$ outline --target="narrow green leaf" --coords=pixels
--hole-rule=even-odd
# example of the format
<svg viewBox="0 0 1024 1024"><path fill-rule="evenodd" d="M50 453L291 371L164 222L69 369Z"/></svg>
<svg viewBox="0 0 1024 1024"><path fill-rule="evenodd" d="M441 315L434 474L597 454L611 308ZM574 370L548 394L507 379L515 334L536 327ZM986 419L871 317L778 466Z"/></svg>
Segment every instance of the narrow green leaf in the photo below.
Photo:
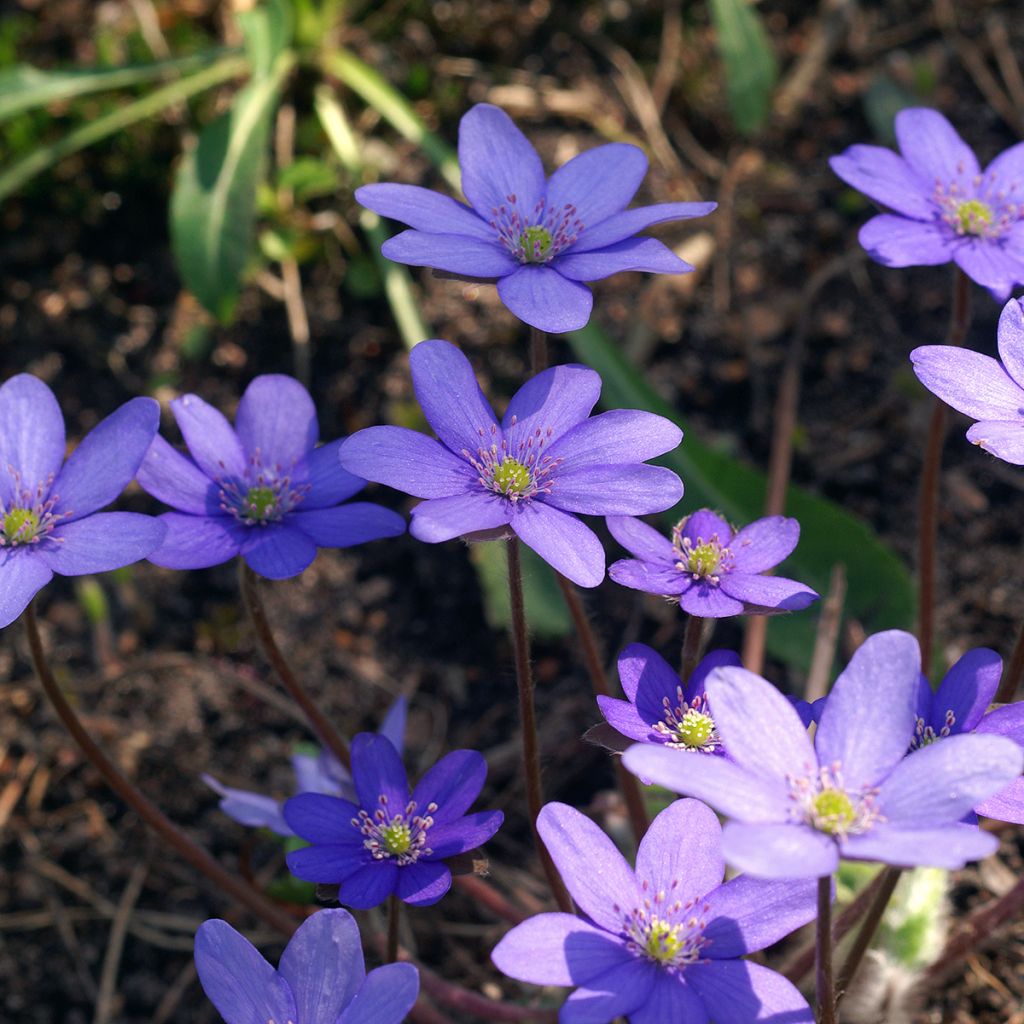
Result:
<svg viewBox="0 0 1024 1024"><path fill-rule="evenodd" d="M0 71L0 123L26 110L96 92L124 88L181 75L216 64L232 52L218 49L165 61L107 69L47 71L28 65L20 65Z"/></svg>
<svg viewBox="0 0 1024 1024"><path fill-rule="evenodd" d="M846 613L863 621L868 630L909 627L913 623L915 596L908 572L896 555L878 539L866 524L825 499L791 486L787 492L786 513L799 519L802 534L797 549L780 570L825 594L832 566L843 563L847 576ZM659 460L682 476L686 490L683 504L665 515L673 520L704 506L714 508L728 519L742 525L762 515L767 480L763 474L687 434L678 449ZM686 429L677 412L654 391L641 374L595 324L568 336L578 358L601 374L604 385L601 399L606 406L645 409L664 416ZM816 613L811 610L773 619L768 631L769 650L792 663L806 667L812 651Z"/></svg>
<svg viewBox="0 0 1024 1024"><path fill-rule="evenodd" d="M265 78L271 74L278 58L291 43L293 31L293 13L289 0L267 0L251 10L238 13L237 18L243 34L255 78Z"/></svg>
<svg viewBox="0 0 1024 1024"><path fill-rule="evenodd" d="M764 125L770 115L772 95L778 76L777 62L761 19L749 0L710 0L710 12L717 36L718 48L723 61L729 106L736 127L745 136L755 135Z"/></svg>
<svg viewBox="0 0 1024 1024"><path fill-rule="evenodd" d="M247 58L239 55L225 57L210 67L158 89L148 95L115 110L80 127L52 143L38 148L0 173L0 201L19 189L38 174L69 156L133 124L155 115L170 106L245 72L248 66Z"/></svg>
<svg viewBox="0 0 1024 1024"><path fill-rule="evenodd" d="M253 250L257 189L265 174L267 142L282 80L295 62L288 52L279 57L272 76L253 80L235 96L230 109L203 129L197 147L183 159L177 174L171 204L170 219L173 253L184 283L206 309L225 322L231 319L240 288L241 274Z"/></svg>

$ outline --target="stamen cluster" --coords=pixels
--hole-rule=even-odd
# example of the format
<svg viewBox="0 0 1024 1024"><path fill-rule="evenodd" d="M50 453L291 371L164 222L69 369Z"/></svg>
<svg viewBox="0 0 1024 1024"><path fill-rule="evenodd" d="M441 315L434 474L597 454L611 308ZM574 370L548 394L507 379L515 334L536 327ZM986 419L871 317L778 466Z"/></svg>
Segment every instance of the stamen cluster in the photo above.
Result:
<svg viewBox="0 0 1024 1024"><path fill-rule="evenodd" d="M52 474L33 490L25 487L20 473L12 466L8 465L6 469L15 482L14 498L6 504L0 499L0 547L17 547L37 543L47 538L55 526L63 519L68 517L68 512L57 513L53 511L59 499L57 495L49 493L54 483L54 478ZM52 538L59 543L60 538Z"/></svg>
<svg viewBox="0 0 1024 1024"><path fill-rule="evenodd" d="M936 179L933 199L940 208L943 221L951 227L958 236L969 236L992 239L1001 237L1020 218L1022 210L1020 203L1010 201L1012 195L1017 189L1017 183L996 182L991 176L978 174L972 179L970 195L956 180L947 185Z"/></svg>
<svg viewBox="0 0 1024 1024"><path fill-rule="evenodd" d="M712 753L720 749L721 741L716 729L714 720L709 710L706 694L701 692L688 702L681 684L676 690L675 704L667 695L661 699L665 718L652 726L653 731L664 737L666 745L680 749Z"/></svg>
<svg viewBox="0 0 1024 1024"><path fill-rule="evenodd" d="M922 717L918 716L916 720L914 734L909 747L911 751L928 745L940 739L948 737L952 732L957 720L955 714L952 709L947 709L944 718L944 723L937 732L931 724L926 724L926 720Z"/></svg>
<svg viewBox="0 0 1024 1024"><path fill-rule="evenodd" d="M631 952L664 968L678 970L701 959L701 951L708 941L703 937L711 907L704 899L670 900L671 890L677 888L678 882L673 882L668 893L663 888L652 893L648 880L641 880L640 887L645 894L642 904L623 915L622 937Z"/></svg>
<svg viewBox="0 0 1024 1024"><path fill-rule="evenodd" d="M217 481L220 487L219 498L221 510L230 515L247 527L262 526L283 520L286 514L299 506L310 490L309 484L293 486L291 471L278 464L266 467L262 463L260 450L256 450L250 457L244 480L228 478Z"/></svg>
<svg viewBox="0 0 1024 1024"><path fill-rule="evenodd" d="M578 218L576 206L569 202L560 206L548 206L544 197L538 201L527 216L520 212L517 194L508 194L504 205L492 208L492 216L488 223L497 233L499 238L512 257L520 263L544 264L575 243L584 228L583 222Z"/></svg>
<svg viewBox="0 0 1024 1024"><path fill-rule="evenodd" d="M672 528L672 545L677 556L676 567L679 571L690 574L695 582L702 581L716 585L720 582L721 576L733 568L733 556L729 547L723 545L717 533L705 540L701 535L694 539L684 535L685 519Z"/></svg>
<svg viewBox="0 0 1024 1024"><path fill-rule="evenodd" d="M439 805L433 802L427 804L425 816L416 814L417 805L415 801L409 801L401 812L392 816L388 806L388 797L383 794L379 796L379 806L371 817L365 809L360 809L357 816L352 818L350 823L366 837L363 844L376 861L393 860L399 867L415 863L422 856L429 856L433 852L427 845L427 833L432 824Z"/></svg>
<svg viewBox="0 0 1024 1024"><path fill-rule="evenodd" d="M490 428L490 445L483 427L478 430L481 443L475 454L464 448L462 453L479 475L478 479L481 486L507 498L514 503L531 499L540 494L550 494L554 482L551 475L562 460L549 457L543 450L553 434L553 428L537 428L529 436L512 446L504 435L499 443L496 439L499 431L493 424ZM510 426L515 426L517 419L513 415Z"/></svg>
<svg viewBox="0 0 1024 1024"><path fill-rule="evenodd" d="M867 832L878 822L885 820L875 806L878 789L866 788L858 793L849 793L844 783L840 764L835 762L830 765L820 767L815 775L800 777L787 776L790 798L794 803L793 820L804 823L817 830L842 840L851 835L857 835Z"/></svg>

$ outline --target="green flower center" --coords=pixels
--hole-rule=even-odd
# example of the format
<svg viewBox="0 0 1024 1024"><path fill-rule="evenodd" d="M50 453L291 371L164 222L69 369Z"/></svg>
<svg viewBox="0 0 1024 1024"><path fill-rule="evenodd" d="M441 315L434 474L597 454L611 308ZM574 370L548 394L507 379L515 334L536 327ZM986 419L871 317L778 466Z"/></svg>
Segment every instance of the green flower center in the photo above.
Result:
<svg viewBox="0 0 1024 1024"><path fill-rule="evenodd" d="M3 532L6 542L12 545L26 544L36 537L40 524L40 520L38 514L30 509L16 508L5 514L3 518Z"/></svg>
<svg viewBox="0 0 1024 1024"><path fill-rule="evenodd" d="M397 856L407 853L411 847L412 833L409 825L401 821L395 821L380 829L380 835L383 846L389 854Z"/></svg>
<svg viewBox="0 0 1024 1024"><path fill-rule="evenodd" d="M546 262L551 252L553 241L551 233L546 229L538 225L534 225L527 228L520 236L519 240L525 261L529 263L537 263Z"/></svg>
<svg viewBox="0 0 1024 1024"><path fill-rule="evenodd" d="M278 518L278 501L275 489L259 486L248 489L243 503L242 514L243 518L257 522L264 522Z"/></svg>
<svg viewBox="0 0 1024 1024"><path fill-rule="evenodd" d="M495 488L504 495L521 494L531 486L531 475L527 466L512 457L505 457L494 471L493 478Z"/></svg>
<svg viewBox="0 0 1024 1024"><path fill-rule="evenodd" d="M983 235L994 222L994 214L992 208L987 204L977 199L972 199L957 203L955 210L956 229L959 234L968 235Z"/></svg>
<svg viewBox="0 0 1024 1024"><path fill-rule="evenodd" d="M677 925L673 926L666 921L655 918L651 921L643 948L644 953L651 959L663 964L671 963L676 960L683 948L683 941L680 935L681 928Z"/></svg>
<svg viewBox="0 0 1024 1024"><path fill-rule="evenodd" d="M818 830L834 835L848 832L855 822L857 815L852 801L843 791L835 789L825 789L816 796L813 803L814 823Z"/></svg>
<svg viewBox="0 0 1024 1024"><path fill-rule="evenodd" d="M690 708L674 729L673 741L681 744L688 748L695 749L704 747L712 737L715 729L715 724L711 716Z"/></svg>
<svg viewBox="0 0 1024 1024"><path fill-rule="evenodd" d="M690 551L688 557L686 565L688 571L702 578L716 576L720 565L721 549L717 543L709 542L697 546Z"/></svg>

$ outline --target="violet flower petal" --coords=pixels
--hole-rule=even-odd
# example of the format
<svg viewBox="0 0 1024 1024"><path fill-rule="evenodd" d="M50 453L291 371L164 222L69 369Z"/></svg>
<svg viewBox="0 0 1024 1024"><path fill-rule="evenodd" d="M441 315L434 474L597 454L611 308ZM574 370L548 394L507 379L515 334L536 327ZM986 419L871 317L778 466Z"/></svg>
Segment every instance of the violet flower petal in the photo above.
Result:
<svg viewBox="0 0 1024 1024"><path fill-rule="evenodd" d="M575 215L585 225L596 225L625 209L636 193L647 171L648 161L643 151L634 145L619 143L609 143L580 153L556 170L547 181L547 206L552 209L572 205L575 209Z"/></svg>
<svg viewBox="0 0 1024 1024"><path fill-rule="evenodd" d="M575 244L567 251L574 254L605 248L632 236L644 229L664 222L705 216L717 208L717 202L694 202L690 203L666 203L634 208L613 215L595 226L586 226Z"/></svg>
<svg viewBox="0 0 1024 1024"><path fill-rule="evenodd" d="M346 1008L333 1024L401 1024L415 1003L419 992L419 974L414 965L405 963L396 963L381 966L369 972L351 1004Z"/></svg>
<svg viewBox="0 0 1024 1024"><path fill-rule="evenodd" d="M410 534L423 542L438 543L474 532L492 529L508 524L512 516L511 502L497 495L479 489L461 494L430 499L419 504L413 509L410 527Z"/></svg>
<svg viewBox="0 0 1024 1024"><path fill-rule="evenodd" d="M916 719L916 694L920 670L920 650L916 638L903 631L891 630L870 636L857 650L830 692L816 732L815 744L820 764L840 763L845 790L852 792L878 783L903 759L914 730ZM878 705L880 680L885 680L885 714L879 714Z"/></svg>
<svg viewBox="0 0 1024 1024"><path fill-rule="evenodd" d="M623 240L605 248L584 252L567 252L555 257L551 264L560 274L571 280L583 282L600 280L623 271L632 271L656 273L682 273L694 271L694 267L679 257L661 241L647 237L635 237Z"/></svg>
<svg viewBox="0 0 1024 1024"><path fill-rule="evenodd" d="M310 487L300 506L303 510L331 507L355 495L366 486L367 481L344 470L339 463L340 449L345 439L339 438L309 451L296 468L295 475L296 481Z"/></svg>
<svg viewBox="0 0 1024 1024"><path fill-rule="evenodd" d="M645 645L633 644L621 653L618 664L619 674L625 690L635 704L641 717L650 723L661 721L664 716L664 700L668 700L673 708L678 705L678 692L682 687L682 682L677 672L656 652Z"/></svg>
<svg viewBox="0 0 1024 1024"><path fill-rule="evenodd" d="M494 241L495 231L469 207L445 195L417 186L392 183L380 183L358 187L353 195L358 203L380 215L407 225L411 228L428 233L468 235L483 240Z"/></svg>
<svg viewBox="0 0 1024 1024"><path fill-rule="evenodd" d="M700 509L687 517L682 529L682 536L696 545L699 542L706 542L716 536L723 547L729 546L733 536L733 531L727 522L720 516L708 509Z"/></svg>
<svg viewBox="0 0 1024 1024"><path fill-rule="evenodd" d="M298 575L311 564L316 555L316 545L304 531L283 520L269 525L257 531L249 530L249 537L242 547L241 554L251 569L259 575L269 579L285 579Z"/></svg>
<svg viewBox="0 0 1024 1024"><path fill-rule="evenodd" d="M502 430L511 450L516 449L539 431L547 450L555 445L568 431L587 420L600 395L601 379L595 371L577 364L566 364L547 369L529 379L516 393L511 400L502 421Z"/></svg>
<svg viewBox="0 0 1024 1024"><path fill-rule="evenodd" d="M933 345L915 348L910 356L915 374L926 388L955 409L975 419L988 420L1024 420L1024 391L994 358L955 346Z"/></svg>
<svg viewBox="0 0 1024 1024"><path fill-rule="evenodd" d="M340 881L339 902L356 909L364 910L376 907L397 889L399 875L401 870L391 861L371 861ZM327 850L332 848L326 847L321 849Z"/></svg>
<svg viewBox="0 0 1024 1024"><path fill-rule="evenodd" d="M608 574L616 583L629 588L663 596L673 596L691 588L692 579L684 574L673 566L654 566L650 562L633 559L623 559L612 563L608 570Z"/></svg>
<svg viewBox="0 0 1024 1024"><path fill-rule="evenodd" d="M973 425L967 432L967 439L1003 461L1016 465L1024 465L1024 423L1019 419L1012 422L981 421Z"/></svg>
<svg viewBox="0 0 1024 1024"><path fill-rule="evenodd" d="M667 568L673 569L676 561L675 551L670 540L653 527L634 517L615 516L606 518L606 524L615 540L637 558L649 562L660 562Z"/></svg>
<svg viewBox="0 0 1024 1024"><path fill-rule="evenodd" d="M654 963L642 959L634 958L629 962L610 968L606 973L591 980L591 987L581 986L571 993L559 1012L559 1024L601 1024L620 1016L630 1016L646 1003L659 975L659 969Z"/></svg>
<svg viewBox="0 0 1024 1024"><path fill-rule="evenodd" d="M290 829L308 842L317 844L362 846L364 836L351 823L353 818L358 817L359 807L353 803L335 796L312 792L301 792L284 803L283 816Z"/></svg>
<svg viewBox="0 0 1024 1024"><path fill-rule="evenodd" d="M955 722L955 733L965 733L973 731L980 721L996 693L1002 672L1002 660L996 652L987 648L976 648L965 653L947 672L933 698L934 714L929 722L938 732L944 724L946 712L952 712Z"/></svg>
<svg viewBox="0 0 1024 1024"><path fill-rule="evenodd" d="M883 824L862 835L851 836L843 843L843 857L850 859L877 861L900 867L928 866L956 870L962 868L969 862L983 859L996 851L999 845L998 838L971 825L951 824L944 828L940 827L905 829Z"/></svg>
<svg viewBox="0 0 1024 1024"><path fill-rule="evenodd" d="M36 556L55 573L67 576L73 576L104 572L123 567L145 558L158 549L165 537L167 528L159 518L128 512L110 512L106 513L94 513L86 518L60 522L53 530L48 539L38 546Z"/></svg>
<svg viewBox="0 0 1024 1024"><path fill-rule="evenodd" d="M1024 824L1024 776L1015 780L1006 787L994 795L976 805L974 809L977 814L997 820L1017 824Z"/></svg>
<svg viewBox="0 0 1024 1024"><path fill-rule="evenodd" d="M415 906L429 906L438 902L451 889L452 879L451 872L444 863L421 861L401 867L398 872L396 895L403 901Z"/></svg>
<svg viewBox="0 0 1024 1024"><path fill-rule="evenodd" d="M256 378L246 387L239 404L235 419L235 430L246 454L252 457L258 452L262 465L281 466L286 472L316 446L319 434L316 410L308 391L294 378L279 374L266 374Z"/></svg>
<svg viewBox="0 0 1024 1024"><path fill-rule="evenodd" d="M18 618L35 595L40 590L52 579L53 572L34 552L8 548L0 551L0 628L5 627Z"/></svg>
<svg viewBox="0 0 1024 1024"><path fill-rule="evenodd" d="M372 816L381 803L380 797L385 797L391 815L400 813L410 800L407 776L400 757L392 744L379 734L359 733L353 739L351 747L352 772L360 806Z"/></svg>
<svg viewBox="0 0 1024 1024"><path fill-rule="evenodd" d="M721 649L716 649L708 652L698 663L686 685L686 696L690 699L706 691L706 679L717 667L742 667L742 661L737 652Z"/></svg>
<svg viewBox="0 0 1024 1024"><path fill-rule="evenodd" d="M502 825L504 818L502 811L483 811L473 813L449 822L436 825L430 829L429 840L432 858L445 858L469 851L481 846L492 838Z"/></svg>
<svg viewBox="0 0 1024 1024"><path fill-rule="evenodd" d="M780 974L761 965L746 961L724 961L714 960L708 964L698 963L687 968L687 981L711 1010L715 1024L814 1024L815 1016L807 1002L793 984Z"/></svg>
<svg viewBox="0 0 1024 1024"><path fill-rule="evenodd" d="M399 514L376 504L365 502L351 502L347 504L321 509L306 509L302 506L289 516L290 525L294 525L313 541L317 547L330 548L343 548L372 541L399 536L405 532L405 521Z"/></svg>
<svg viewBox="0 0 1024 1024"><path fill-rule="evenodd" d="M226 786L209 774L201 774L201 780L221 797L219 807L221 811L240 824L250 827L262 827L282 836L290 836L295 834L287 824L282 813L281 803L269 796Z"/></svg>
<svg viewBox="0 0 1024 1024"><path fill-rule="evenodd" d="M734 571L746 574L761 573L773 568L790 555L799 542L800 526L796 519L779 516L772 516L757 520L739 530L735 535L729 545L733 558Z"/></svg>
<svg viewBox="0 0 1024 1024"><path fill-rule="evenodd" d="M676 504L683 496L683 483L671 469L644 463L601 466L597 465L586 465L578 467L572 462L559 471L551 492L545 499L545 503L564 511L590 515L640 515L662 511Z"/></svg>
<svg viewBox="0 0 1024 1024"><path fill-rule="evenodd" d="M415 787L411 798L421 814L428 804L437 804L437 810L430 812L436 823L443 824L461 817L473 803L483 787L487 772L486 760L475 750L456 750L447 754L432 766Z"/></svg>
<svg viewBox="0 0 1024 1024"><path fill-rule="evenodd" d="M783 577L754 575L734 570L722 576L720 586L721 592L759 610L777 612L798 611L808 607L820 598L818 594L798 581Z"/></svg>
<svg viewBox="0 0 1024 1024"><path fill-rule="evenodd" d="M1024 305L1016 299L1006 303L1000 315L997 332L997 340L999 355L1006 372L1018 386L1023 386L1024 378ZM1018 397L1017 408L1018 414L1022 413L1021 407L1024 403L1024 394ZM1018 144L1013 150L1024 149L1024 144ZM977 418L1003 418L1003 417L980 416ZM1024 181L1024 171L1020 178Z"/></svg>
<svg viewBox="0 0 1024 1024"><path fill-rule="evenodd" d="M1019 256L1007 248L994 245L989 239L969 238L957 246L953 254L954 261L971 279L985 287L999 291L1007 291L1024 276L1024 253Z"/></svg>
<svg viewBox="0 0 1024 1024"><path fill-rule="evenodd" d="M612 464L643 462L673 450L679 445L683 437L681 429L667 418L643 411L619 409L606 412L586 419L571 428L546 450L549 456L571 462L571 472L577 472L592 466L607 466Z"/></svg>
<svg viewBox="0 0 1024 1024"><path fill-rule="evenodd" d="M237 435L223 414L195 394L187 394L169 403L173 414L192 457L201 470L213 480L228 477L243 478L247 464L247 458Z"/></svg>
<svg viewBox="0 0 1024 1024"><path fill-rule="evenodd" d="M137 471L137 481L145 491L162 502L182 512L200 516L219 514L219 488L193 461L177 451L158 433L152 440Z"/></svg>
<svg viewBox="0 0 1024 1024"><path fill-rule="evenodd" d="M738 869L760 878L782 880L820 877L832 874L839 865L839 852L836 842L831 836L800 824L747 824L730 820L725 826L723 832L723 853L727 862ZM720 762L721 759L704 758L703 760Z"/></svg>
<svg viewBox="0 0 1024 1024"><path fill-rule="evenodd" d="M729 596L718 586L701 579L692 582L691 586L678 592L680 607L689 614L704 618L723 618L740 614L745 610L742 601Z"/></svg>
<svg viewBox="0 0 1024 1024"><path fill-rule="evenodd" d="M902 154L909 166L930 183L938 179L945 183L957 182L965 187L980 174L980 168L973 152L963 141L948 120L938 111L928 108L905 108L897 113L894 124L895 134Z"/></svg>
<svg viewBox="0 0 1024 1024"><path fill-rule="evenodd" d="M49 493L51 478L55 478L63 465L66 442L63 416L54 394L45 383L30 374L22 373L12 377L0 387L0 452L2 459L1 469L10 465L20 476L20 489L35 492L41 485L45 494ZM0 499L6 506L14 494L15 481L9 472L0 472Z"/></svg>
<svg viewBox="0 0 1024 1024"><path fill-rule="evenodd" d="M572 516L537 500L524 507L520 505L511 521L511 527L521 540L557 571L583 588L597 587L605 577L604 551L600 541L590 528Z"/></svg>
<svg viewBox="0 0 1024 1024"><path fill-rule="evenodd" d="M295 877L308 881L327 884L341 884L349 877L365 867L370 856L360 842L359 846L337 844L305 847L286 853L286 862L289 870ZM379 866L376 862L370 861L370 867L375 868ZM349 903L347 896L342 902Z"/></svg>
<svg viewBox="0 0 1024 1024"><path fill-rule="evenodd" d="M593 305L593 294L585 285L561 276L557 271L547 266L525 264L507 276L501 277L497 285L499 297L509 310L522 321L539 330L550 333L562 333L580 329L587 324Z"/></svg>
<svg viewBox="0 0 1024 1024"><path fill-rule="evenodd" d="M642 894L634 874L610 838L589 818L565 804L552 802L543 807L537 819L537 829L569 892L578 906L591 921L615 934L622 927L622 913L614 908L621 906L641 906Z"/></svg>
<svg viewBox="0 0 1024 1024"><path fill-rule="evenodd" d="M399 695L389 707L378 730L379 734L389 740L399 754L403 753L408 707L408 702L404 695Z"/></svg>
<svg viewBox="0 0 1024 1024"><path fill-rule="evenodd" d="M895 214L878 214L861 227L858 237L861 245L874 260L887 266L898 267L938 265L950 262L955 250L951 229L941 221L924 222L911 220Z"/></svg>
<svg viewBox="0 0 1024 1024"><path fill-rule="evenodd" d="M872 145L853 145L842 153L829 159L832 170L847 184L883 206L911 218L923 221L931 220L937 212L931 198L933 179L923 177L898 154L886 148Z"/></svg>
<svg viewBox="0 0 1024 1024"><path fill-rule="evenodd" d="M668 1021L681 1021L687 1024L709 1024L708 1011L700 997L687 982L689 967L681 973L661 971L655 977L647 1001L640 1007L632 1012L629 1017L630 1024L664 1024Z"/></svg>
<svg viewBox="0 0 1024 1024"><path fill-rule="evenodd" d="M597 703L604 718L611 726L625 737L640 742L651 741L651 729L649 724L641 718L635 706L628 701L602 696L597 696Z"/></svg>
<svg viewBox="0 0 1024 1024"><path fill-rule="evenodd" d="M468 235L445 233L438 234L410 229L390 238L381 246L381 254L389 260L414 266L425 266L467 277L496 278L514 273L519 265L495 237L490 241Z"/></svg>
<svg viewBox="0 0 1024 1024"><path fill-rule="evenodd" d="M721 885L726 870L721 851L722 828L715 813L703 803L692 799L676 800L657 815L640 842L637 852L635 873L638 880L649 882L651 892L672 892L672 899L686 904L691 900L698 901Z"/></svg>
<svg viewBox="0 0 1024 1024"><path fill-rule="evenodd" d="M245 528L234 518L226 515L204 517L178 512L168 512L157 518L168 529L159 547L148 555L148 560L156 565L171 569L197 569L218 565L236 556L247 539Z"/></svg>
<svg viewBox="0 0 1024 1024"><path fill-rule="evenodd" d="M976 726L975 733L980 734L1002 735L1010 739L1024 747L1024 700L999 707L985 715Z"/></svg>

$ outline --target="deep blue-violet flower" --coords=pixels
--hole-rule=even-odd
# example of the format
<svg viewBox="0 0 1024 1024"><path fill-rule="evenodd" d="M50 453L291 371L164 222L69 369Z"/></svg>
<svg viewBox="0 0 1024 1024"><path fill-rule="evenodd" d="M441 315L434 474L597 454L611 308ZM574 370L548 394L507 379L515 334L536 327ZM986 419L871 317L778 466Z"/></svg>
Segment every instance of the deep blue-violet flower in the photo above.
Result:
<svg viewBox="0 0 1024 1024"><path fill-rule="evenodd" d="M972 279L1004 300L1016 283L1024 283L1024 221L1020 220L1024 201L1024 142L1013 146L994 159L982 173L975 155L941 113L924 107L901 110L894 120L900 154L874 145L855 145L830 160L831 167L841 179L890 211L877 215L860 228L859 241L871 257L882 264L900 267L955 263Z"/></svg>
<svg viewBox="0 0 1024 1024"><path fill-rule="evenodd" d="M419 991L418 970L408 963L387 964L366 973L358 926L350 914L342 909L326 909L307 917L290 939L275 970L246 938L224 920L206 920L196 932L195 964L204 991L227 1024L401 1024L415 1002Z"/></svg>
<svg viewBox="0 0 1024 1024"><path fill-rule="evenodd" d="M715 669L706 682L710 708L729 758L688 757L665 747L637 744L623 755L626 768L671 790L703 799L730 819L723 836L724 857L738 869L766 878L822 877L835 871L840 858L880 861L899 866L933 866L953 869L994 852L997 838L959 820L975 806L1006 787L1022 773L1024 751L1008 738L994 735L956 735L907 754L909 737L914 734L921 659L916 639L901 630L873 635L859 648L828 696L813 741L792 704L766 680L739 667Z"/></svg>
<svg viewBox="0 0 1024 1024"><path fill-rule="evenodd" d="M712 810L697 801L681 799L657 815L638 848L634 873L610 839L587 817L565 804L547 804L538 817L538 830L582 916L559 913L542 913L514 927L493 950L492 960L505 975L534 984L575 987L559 1013L560 1024L603 1024L622 1015L633 1024L667 1024L671 1022L750 1024L784 1021L788 1024L812 1024L815 1016L796 988L781 975L740 957L771 945L816 916L813 881L768 882L741 875L723 884L724 866L721 849L721 828Z"/></svg>
<svg viewBox="0 0 1024 1024"><path fill-rule="evenodd" d="M99 512L116 499L132 480L159 425L159 406L152 398L134 398L96 425L65 462L65 427L61 410L51 390L37 377L19 373L0 386L0 629L17 619L36 593L56 575L75 576L113 570L147 557L162 541L166 528L152 517L126 512Z"/></svg>
<svg viewBox="0 0 1024 1024"><path fill-rule="evenodd" d="M395 262L430 267L468 278L496 279L500 299L519 319L543 331L563 332L582 328L589 319L594 299L585 284L625 270L680 274L694 269L654 237L635 237L638 232L659 223L702 216L714 210L717 203L675 202L626 210L648 170L646 156L634 145L611 143L579 154L546 179L539 155L503 110L488 104L477 104L460 119L459 156L463 191L470 205L419 187L399 184L366 185L356 190L356 200L377 213L408 225L410 229L385 242L381 253Z"/></svg>
<svg viewBox="0 0 1024 1024"><path fill-rule="evenodd" d="M500 422L481 391L468 360L452 343L432 339L416 345L410 356L413 384L420 406L439 440L402 427L378 426L356 432L340 446L341 465L348 471L425 499L413 509L410 531L417 539L433 543L483 531L513 533L558 571L581 586L596 587L604 577L605 555L599 539L575 515L638 515L667 509L680 499L683 487L676 473L644 462L678 446L683 432L666 418L642 411L616 410L589 417L601 391L599 374L580 365L557 366L539 373L516 392Z"/></svg>
<svg viewBox="0 0 1024 1024"><path fill-rule="evenodd" d="M292 837L294 833L285 820L283 813L284 801L262 794L226 786L209 774L202 774L201 779L221 797L219 808L239 824L250 827L264 827L282 837ZM321 749L317 755L297 751L291 759L296 782L295 793L317 793L340 797L353 801L357 799L350 773L328 749ZM389 709L378 732L389 739L400 755L403 749L407 706L406 698L399 696Z"/></svg>
<svg viewBox="0 0 1024 1024"><path fill-rule="evenodd" d="M1002 676L1002 660L996 652L986 648L978 648L967 652L950 669L934 693L925 676L921 677L918 690L915 727L910 749L917 749L952 736L968 733L1002 735L1024 747L1024 702L1013 703L988 711ZM1009 786L973 807L976 813L998 820L1024 824L1024 777L1018 777Z"/></svg>
<svg viewBox="0 0 1024 1024"><path fill-rule="evenodd" d="M911 352L914 372L926 388L952 407L978 421L966 432L968 440L1000 459L1014 465L1024 465L1024 308L1019 300L1011 298L1002 311L998 326L998 349L1001 362L989 356L954 346L939 345L918 347Z"/></svg>
<svg viewBox="0 0 1024 1024"><path fill-rule="evenodd" d="M174 509L160 517L167 527L165 542L149 558L158 565L178 570L216 566L240 554L260 576L275 579L297 576L314 560L318 547L341 548L404 533L404 520L391 510L366 502L341 503L361 490L367 482L340 470L336 461L341 439L317 447L319 431L315 407L304 386L285 375L261 375L248 385L239 404L234 429L222 414L193 393L172 401L171 408L192 458L180 454L159 435L155 438L137 475L142 488Z"/></svg>
<svg viewBox="0 0 1024 1024"><path fill-rule="evenodd" d="M723 518L704 508L682 519L672 530L671 540L640 520L624 516L609 516L607 522L612 535L635 557L614 562L608 570L612 579L624 586L676 599L685 612L699 617L718 618L742 614L774 614L805 609L820 596L798 581L764 574L790 555L799 540L800 526L795 519L777 516L760 519L735 532Z"/></svg>
<svg viewBox="0 0 1024 1024"><path fill-rule="evenodd" d="M490 839L504 821L502 811L488 811L465 814L483 787L487 765L481 754L470 750L452 751L433 766L411 792L400 756L386 736L362 732L354 738L351 750L352 774L357 796L355 802L321 794L302 794L287 801L284 808L285 821L296 834L313 845L287 854L288 868L301 880L340 885L339 901L358 910L377 906L393 893L407 903L420 906L435 904L451 888L451 872L443 860L473 849Z"/></svg>

